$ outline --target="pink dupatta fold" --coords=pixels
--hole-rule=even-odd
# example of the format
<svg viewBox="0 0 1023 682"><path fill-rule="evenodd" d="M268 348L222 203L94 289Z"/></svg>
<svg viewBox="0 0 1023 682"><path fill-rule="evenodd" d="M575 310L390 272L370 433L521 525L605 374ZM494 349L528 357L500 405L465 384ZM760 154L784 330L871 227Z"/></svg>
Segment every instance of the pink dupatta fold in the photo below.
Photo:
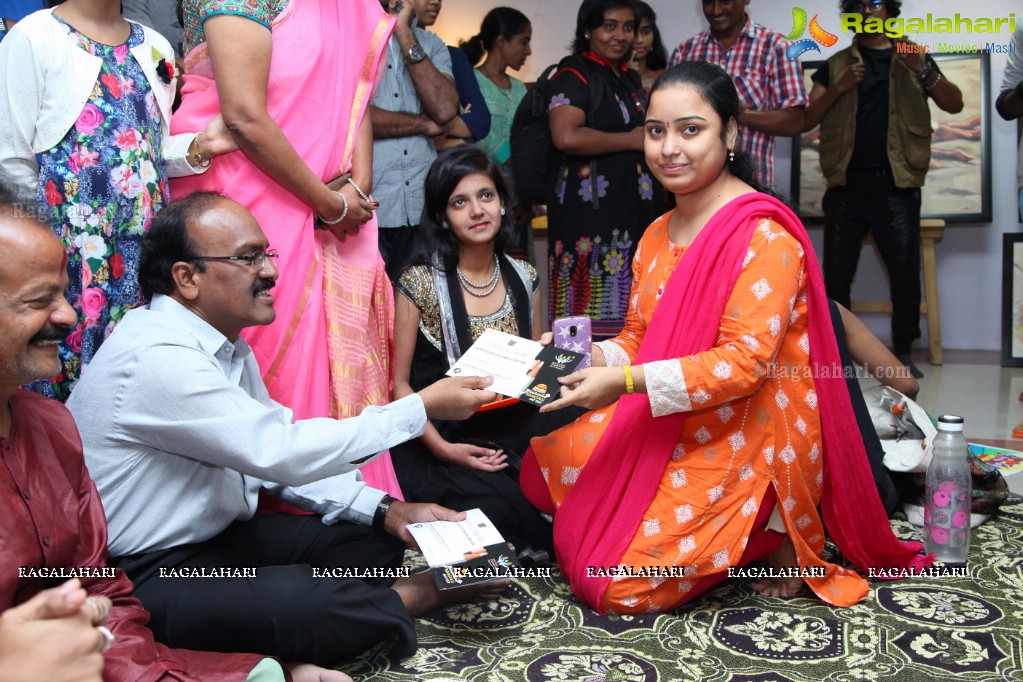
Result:
<svg viewBox="0 0 1023 682"><path fill-rule="evenodd" d="M788 207L768 195L753 193L736 198L716 213L700 233L672 275L639 348L636 364L686 356L713 348L720 322L741 267L753 231L761 218L773 218L800 242L806 255L808 323L811 361L820 408L824 449L822 504L826 528L844 554L859 567L922 567L930 564L931 558L920 555L921 543L899 541L892 531L875 486L844 378L817 369L841 366L821 272L805 228ZM576 595L597 609L611 578L586 578L586 567L618 565L653 499L686 418L686 412L653 418L646 394L623 395L604 434L557 513L554 534L558 560Z"/></svg>
<svg viewBox="0 0 1023 682"><path fill-rule="evenodd" d="M331 416L344 417L368 404L385 404L389 399L390 381L389 358L392 341L393 300L378 249L375 218L361 228L359 235L340 243L329 231L315 230L313 211L256 167L240 150L218 157L206 173L173 180L171 186L172 197L179 198L197 190L217 190L246 206L255 217L278 253L280 277L275 292L277 318L272 325L248 328L243 334L255 353L271 397L292 409L296 419ZM350 169L356 139L377 83L395 21L376 0L295 0L272 22L273 47L267 93L267 110L305 163L325 182ZM187 55L181 106L171 120L171 132L201 130L221 109L206 44L200 44ZM362 468L367 483L401 497L387 453Z"/></svg>

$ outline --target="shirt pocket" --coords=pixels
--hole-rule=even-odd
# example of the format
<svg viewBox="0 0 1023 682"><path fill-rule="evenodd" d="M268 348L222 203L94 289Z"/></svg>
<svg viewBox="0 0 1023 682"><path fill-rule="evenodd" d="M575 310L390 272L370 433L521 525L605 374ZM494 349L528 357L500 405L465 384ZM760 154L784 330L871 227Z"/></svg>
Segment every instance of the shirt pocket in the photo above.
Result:
<svg viewBox="0 0 1023 682"><path fill-rule="evenodd" d="M748 108L754 110L765 110L768 97L768 89L765 82L763 71L755 68L746 68L743 73L734 75L733 78L741 101Z"/></svg>

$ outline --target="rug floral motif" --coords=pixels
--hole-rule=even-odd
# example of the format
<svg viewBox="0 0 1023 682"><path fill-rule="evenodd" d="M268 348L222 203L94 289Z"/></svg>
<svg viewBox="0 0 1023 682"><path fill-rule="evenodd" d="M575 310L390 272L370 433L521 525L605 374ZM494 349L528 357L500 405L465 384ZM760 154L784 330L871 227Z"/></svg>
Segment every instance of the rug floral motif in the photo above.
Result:
<svg viewBox="0 0 1023 682"><path fill-rule="evenodd" d="M392 661L383 644L341 667L357 681L608 682L853 682L857 681L940 682L945 680L988 682L1023 679L1023 500L1013 497L994 519L973 530L967 576L873 580L869 599L845 610L829 607L806 592L793 599L767 598L754 593L746 579L727 579L713 591L670 614L643 616L601 616L575 599L555 567L550 577L516 580L498 602L452 605L417 620L418 650L413 656ZM901 539L919 539L919 530L898 515L891 523ZM423 565L421 556L409 554L412 565Z"/></svg>

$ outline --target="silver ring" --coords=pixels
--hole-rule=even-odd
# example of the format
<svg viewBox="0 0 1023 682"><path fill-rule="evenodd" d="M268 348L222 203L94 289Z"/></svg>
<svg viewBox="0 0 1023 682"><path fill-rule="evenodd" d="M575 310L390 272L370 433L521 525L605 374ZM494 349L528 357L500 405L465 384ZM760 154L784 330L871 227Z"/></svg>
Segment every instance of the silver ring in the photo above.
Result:
<svg viewBox="0 0 1023 682"><path fill-rule="evenodd" d="M97 631L103 636L103 644L100 650L101 655L102 654L106 653L112 646L115 640L115 637L111 631L105 626L97 626Z"/></svg>

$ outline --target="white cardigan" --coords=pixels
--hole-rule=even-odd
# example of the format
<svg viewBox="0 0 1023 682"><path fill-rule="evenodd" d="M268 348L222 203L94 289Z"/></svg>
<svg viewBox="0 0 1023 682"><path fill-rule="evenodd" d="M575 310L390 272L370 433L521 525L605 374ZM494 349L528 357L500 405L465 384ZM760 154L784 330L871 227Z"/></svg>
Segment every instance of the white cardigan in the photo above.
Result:
<svg viewBox="0 0 1023 682"><path fill-rule="evenodd" d="M95 86L103 60L86 52L51 15L52 10L40 10L19 21L0 44L0 172L8 183L34 196L40 179L36 155L48 151L58 144L77 120ZM160 108L163 132L163 156L168 176L181 176L201 172L190 165L185 158L195 133L170 136L169 123L175 91L175 80L168 85L157 75L153 49L173 64L173 51L167 41L152 29L142 26L146 40L130 50L150 84Z"/></svg>

